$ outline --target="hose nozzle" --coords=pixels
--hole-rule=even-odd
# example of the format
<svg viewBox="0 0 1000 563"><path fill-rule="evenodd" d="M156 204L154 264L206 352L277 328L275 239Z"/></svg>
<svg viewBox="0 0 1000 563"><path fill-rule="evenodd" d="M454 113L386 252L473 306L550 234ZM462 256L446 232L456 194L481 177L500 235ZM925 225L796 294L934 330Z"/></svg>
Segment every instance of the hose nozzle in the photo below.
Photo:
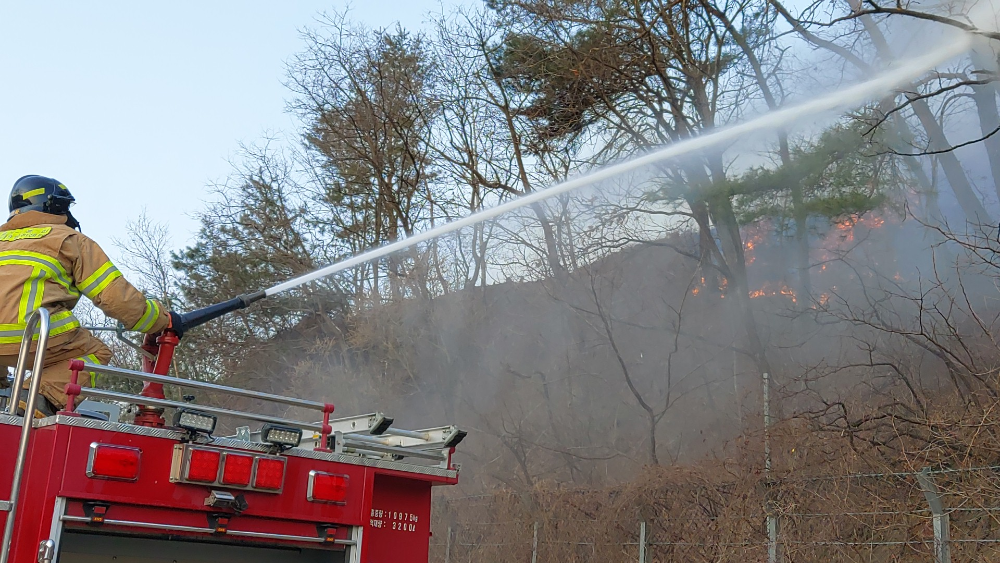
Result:
<svg viewBox="0 0 1000 563"><path fill-rule="evenodd" d="M186 331L234 311L246 308L251 304L266 297L264 290L250 294L244 294L232 299L189 312L180 315L181 323L181 333Z"/></svg>

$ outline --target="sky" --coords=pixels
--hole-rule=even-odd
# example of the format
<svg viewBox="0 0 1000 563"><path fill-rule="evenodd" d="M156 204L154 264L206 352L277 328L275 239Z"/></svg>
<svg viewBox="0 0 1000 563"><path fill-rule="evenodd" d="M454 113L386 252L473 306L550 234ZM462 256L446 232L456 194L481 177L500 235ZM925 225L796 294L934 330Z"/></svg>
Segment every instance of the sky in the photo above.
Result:
<svg viewBox="0 0 1000 563"><path fill-rule="evenodd" d="M230 174L240 143L252 143L270 135L293 135L297 124L284 108L291 94L285 86L285 62L305 47L299 30L316 26L319 14L350 8L350 19L374 27L387 27L399 22L411 30L426 25L428 13L456 6L458 0L372 0L349 4L341 0L246 0L104 1L100 2L60 1L6 2L0 9L0 189L5 196L16 179L29 173L51 176L68 186L78 202L73 210L85 233L97 240L114 256L113 240L127 237L126 223L139 217L144 209L154 221L169 225L174 248L190 244L199 226L194 216L212 196L209 186Z"/></svg>

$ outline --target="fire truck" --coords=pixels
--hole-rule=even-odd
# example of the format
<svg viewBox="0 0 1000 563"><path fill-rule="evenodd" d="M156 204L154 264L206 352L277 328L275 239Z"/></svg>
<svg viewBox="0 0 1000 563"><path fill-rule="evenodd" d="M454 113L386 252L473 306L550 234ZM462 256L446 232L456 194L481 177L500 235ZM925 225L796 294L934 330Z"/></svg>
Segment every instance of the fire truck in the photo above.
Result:
<svg viewBox="0 0 1000 563"><path fill-rule="evenodd" d="M395 428L393 419L379 412L334 419L332 404L168 376L177 336L169 331L133 345L143 353L142 371L71 361L72 382L66 386L67 407L47 419L18 415L18 400L6 400L0 415L0 523L3 532L0 563L279 563L423 563L428 560L432 486L457 484L459 468L451 459L465 432L453 426L413 430ZM26 379L32 334L38 342L31 373L41 373L49 326L49 313L42 308L29 317L10 389L19 390ZM94 373L145 382L141 394L81 386ZM189 328L249 303L244 298L185 315ZM255 407L237 411L193 400L198 392L225 394ZM250 422L228 437L214 436L218 419ZM32 376L23 412L33 413L40 379ZM299 421L267 413L288 411L316 413ZM182 401L165 398L164 385L184 393Z"/></svg>

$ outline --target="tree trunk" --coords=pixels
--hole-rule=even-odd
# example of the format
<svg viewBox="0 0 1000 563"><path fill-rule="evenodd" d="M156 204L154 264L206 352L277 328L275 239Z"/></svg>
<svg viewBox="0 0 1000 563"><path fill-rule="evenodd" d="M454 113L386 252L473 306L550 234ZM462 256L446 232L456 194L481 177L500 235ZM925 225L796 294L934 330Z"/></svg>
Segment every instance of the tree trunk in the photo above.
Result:
<svg viewBox="0 0 1000 563"><path fill-rule="evenodd" d="M939 154L942 169L968 221L977 224L992 223L992 220L980 201L954 152L949 151ZM914 100L912 96L907 96L915 113L928 137L929 147L932 151L945 151L951 147L942 126L937 120L925 99ZM893 55L884 35L871 16L865 15L860 18L865 29L871 38L879 57L886 62L893 60ZM860 0L850 0L852 9L857 10L861 7Z"/></svg>
<svg viewBox="0 0 1000 563"><path fill-rule="evenodd" d="M990 82L986 84L972 86L973 95L980 121L980 129L983 136L991 135L983 141L990 165L995 191L1000 199L1000 134L994 134L1000 127L1000 112L997 105L997 87L995 82ZM977 41L975 48L971 51L970 56L973 64L977 70L983 71L979 78L996 77L998 70L996 55L987 41Z"/></svg>
<svg viewBox="0 0 1000 563"><path fill-rule="evenodd" d="M760 337L750 298L743 248L738 226L731 202L727 194L713 196L710 200L711 215L720 239L722 252L725 257L730 274L730 282L734 288L734 295L740 311L741 319L747 339L748 346L759 373L775 373L771 368L762 339Z"/></svg>

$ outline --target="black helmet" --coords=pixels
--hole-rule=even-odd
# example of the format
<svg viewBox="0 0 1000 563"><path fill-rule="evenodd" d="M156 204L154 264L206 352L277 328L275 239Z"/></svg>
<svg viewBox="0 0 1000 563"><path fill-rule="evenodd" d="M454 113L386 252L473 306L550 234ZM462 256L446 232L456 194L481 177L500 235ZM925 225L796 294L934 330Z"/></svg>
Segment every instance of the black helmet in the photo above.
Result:
<svg viewBox="0 0 1000 563"><path fill-rule="evenodd" d="M76 201L65 185L54 179L37 175L28 175L22 177L15 182L10 195L9 204L10 217L28 211L39 211L55 215L63 215L68 218L67 225L72 228L78 228L79 224L70 212L70 206Z"/></svg>

